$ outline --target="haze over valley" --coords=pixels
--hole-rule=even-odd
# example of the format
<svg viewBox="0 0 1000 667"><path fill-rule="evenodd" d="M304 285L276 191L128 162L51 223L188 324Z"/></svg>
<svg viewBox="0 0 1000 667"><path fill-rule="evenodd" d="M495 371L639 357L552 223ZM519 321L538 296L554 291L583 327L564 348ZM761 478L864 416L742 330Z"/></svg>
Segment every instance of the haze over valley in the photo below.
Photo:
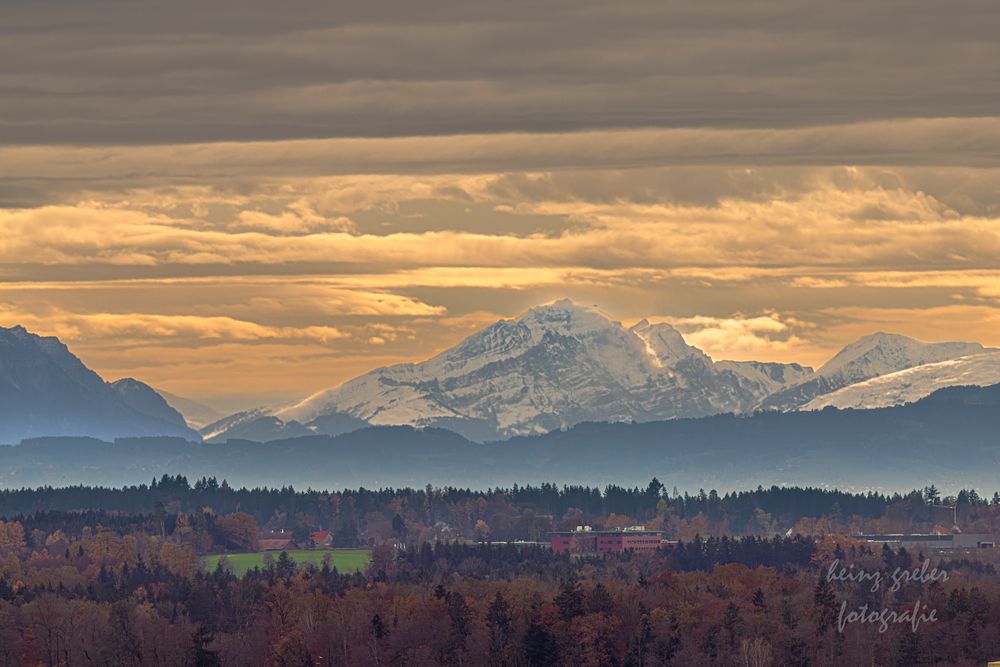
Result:
<svg viewBox="0 0 1000 667"><path fill-rule="evenodd" d="M754 484L809 484L847 488L907 488L932 473L940 484L986 483L1000 459L995 419L1000 376L1000 352L972 342L927 343L880 331L850 343L817 370L794 363L715 360L691 344L670 323L642 320L627 327L596 308L562 298L485 327L453 348L423 362L378 368L330 389L282 405L243 411L205 424L211 408L152 388L137 378L104 381L55 338L37 336L20 327L0 330L0 377L3 442L21 445L0 450L6 466L0 485L85 483L136 484L166 468L190 475L206 474L248 485L296 484L300 486L419 485L423 482L447 485L535 482L640 483L652 465L660 479L683 488L739 488Z"/></svg>

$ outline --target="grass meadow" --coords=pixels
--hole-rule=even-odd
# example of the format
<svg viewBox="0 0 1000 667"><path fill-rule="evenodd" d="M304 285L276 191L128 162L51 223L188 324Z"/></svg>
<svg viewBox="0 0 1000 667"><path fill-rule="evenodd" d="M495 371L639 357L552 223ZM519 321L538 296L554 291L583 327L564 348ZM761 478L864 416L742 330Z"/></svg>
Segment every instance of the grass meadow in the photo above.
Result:
<svg viewBox="0 0 1000 667"><path fill-rule="evenodd" d="M332 567L343 573L359 571L364 569L370 563L370 552L366 549L316 549L314 550L287 550L288 554L296 564L301 565L312 563L318 567L322 565L325 556L329 554ZM203 562L206 569L212 571L216 568L220 558L225 555L237 576L241 576L246 572L256 567L264 568L265 555L269 555L276 561L280 555L281 551L269 551L267 552L256 552L215 554L204 556Z"/></svg>

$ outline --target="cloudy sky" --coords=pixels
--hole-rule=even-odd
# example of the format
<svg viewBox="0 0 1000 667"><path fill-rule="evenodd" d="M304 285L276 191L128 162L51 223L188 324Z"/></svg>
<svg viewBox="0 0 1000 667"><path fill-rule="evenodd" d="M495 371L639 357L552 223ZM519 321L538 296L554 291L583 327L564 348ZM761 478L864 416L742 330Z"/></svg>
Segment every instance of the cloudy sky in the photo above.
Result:
<svg viewBox="0 0 1000 667"><path fill-rule="evenodd" d="M425 359L492 321L562 295L594 304L628 324L642 317L672 322L715 358L779 360L819 365L841 346L861 335L884 329L931 340L966 339L1000 346L1000 5L993 0L845 0L593 1L421 2L160 2L42 0L0 5L0 322L59 336L108 380L130 374L166 390L231 408L298 397L387 363Z"/></svg>

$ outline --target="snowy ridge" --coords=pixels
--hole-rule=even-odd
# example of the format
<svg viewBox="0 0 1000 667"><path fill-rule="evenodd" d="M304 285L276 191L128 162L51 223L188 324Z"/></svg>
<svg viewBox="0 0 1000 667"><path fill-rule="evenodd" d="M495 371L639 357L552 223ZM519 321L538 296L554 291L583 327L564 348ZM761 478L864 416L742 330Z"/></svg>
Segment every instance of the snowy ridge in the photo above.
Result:
<svg viewBox="0 0 1000 667"><path fill-rule="evenodd" d="M581 421L642 421L745 411L777 387L812 372L797 365L714 362L709 356L685 342L681 334L668 324L652 324L644 320L629 329L596 309L565 299L530 309L517 319L499 321L452 348L422 363L397 365L376 370L291 405L269 412L280 419L307 424L331 412L343 413L376 425L444 426L479 440L565 429Z"/></svg>
<svg viewBox="0 0 1000 667"><path fill-rule="evenodd" d="M956 386L976 386L985 387L1000 383L1000 351L986 353L918 366L854 384L810 401L800 410L819 410L830 406L842 409L870 409L896 406L915 402L942 388Z"/></svg>
<svg viewBox="0 0 1000 667"><path fill-rule="evenodd" d="M230 415L205 426L200 429L201 436L206 440L210 440L226 433L242 425L250 423L256 420L270 415L269 410L262 408L255 408Z"/></svg>
<svg viewBox="0 0 1000 667"><path fill-rule="evenodd" d="M775 392L762 401L759 407L764 410L794 410L821 396L862 381L914 367L984 352L983 346L977 343L948 342L942 343L926 343L904 336L880 332L862 338L844 348L813 375Z"/></svg>
<svg viewBox="0 0 1000 667"><path fill-rule="evenodd" d="M448 428L478 442L569 428L580 422L640 422L728 413L747 414L759 409L795 410L820 397L867 380L911 368L984 353L983 346L973 343L925 343L903 336L877 332L848 345L817 371L795 364L715 360L686 341L671 325L643 320L628 328L594 308L565 299L532 308L516 319L501 320L426 361L379 368L291 405L234 415L203 430L206 439L222 440L229 436L265 439L276 435L338 432L367 425L401 425Z"/></svg>

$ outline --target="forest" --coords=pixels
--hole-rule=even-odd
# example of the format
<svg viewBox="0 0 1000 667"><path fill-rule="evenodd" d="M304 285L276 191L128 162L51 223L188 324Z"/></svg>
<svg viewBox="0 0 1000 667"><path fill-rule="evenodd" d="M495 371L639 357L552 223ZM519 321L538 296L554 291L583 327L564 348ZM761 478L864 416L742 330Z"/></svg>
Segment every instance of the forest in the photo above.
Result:
<svg viewBox="0 0 1000 667"><path fill-rule="evenodd" d="M988 498L970 489L945 498L933 485L904 494L852 493L814 488L774 487L720 494L713 490L689 494L666 488L655 477L644 487L528 485L482 490L447 487L367 489L362 488L333 491L297 490L292 487L237 489L212 477L191 481L181 475L163 475L149 483L119 488L77 487L0 490L0 517L15 519L26 527L31 547L42 547L34 532L50 535L56 530L76 534L86 525L102 524L115 530L196 535L191 541L202 552L225 547L227 538L218 528L234 521L225 517L239 515L262 531L288 531L301 540L314 530L331 530L337 546L373 545L389 541L414 544L461 539L485 541L546 541L548 532L590 525L596 528L618 528L639 524L665 532L666 538L691 540L694 536L768 536L788 533L805 535L928 532L939 526L950 530L955 517L965 532L1000 532L1000 493Z"/></svg>
<svg viewBox="0 0 1000 667"><path fill-rule="evenodd" d="M852 494L813 489L761 489L740 493L677 494L654 481L642 488L522 487L484 491L427 488L322 492L285 489L232 489L224 482L166 475L147 485L117 489L77 487L7 491L0 494L0 660L3 665L689 665L980 665L1000 654L1000 582L994 550L941 554L909 553L848 537L855 529L914 530L938 524L939 506L957 502L960 523L989 527L1000 517L1000 505L969 490L945 499L932 487L902 495ZM370 545L371 565L363 572L341 573L328 564L299 566L279 552L262 567L237 578L223 563L209 572L201 562L206 552L253 550L259 532L284 529L300 532L319 527L329 528L342 546ZM557 554L530 539L582 521L598 526L655 525L678 542L651 553ZM883 574L881 586L830 575L837 568ZM851 614L862 608L881 615L861 620ZM890 582L901 573L915 573L895 589ZM929 569L947 576L920 578ZM921 612L916 630L908 615Z"/></svg>

